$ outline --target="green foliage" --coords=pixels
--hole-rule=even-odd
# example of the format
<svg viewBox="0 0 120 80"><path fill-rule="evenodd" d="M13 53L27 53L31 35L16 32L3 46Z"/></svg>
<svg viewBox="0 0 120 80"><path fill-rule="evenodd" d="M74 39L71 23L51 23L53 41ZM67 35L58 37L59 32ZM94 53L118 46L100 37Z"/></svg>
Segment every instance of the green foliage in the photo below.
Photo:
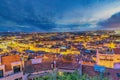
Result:
<svg viewBox="0 0 120 80"><path fill-rule="evenodd" d="M79 75L78 71L76 71L72 73L66 73L66 72L62 74L57 73L56 71L56 74L54 70L53 73L49 75L40 77L35 79L36 80L100 80L100 77L98 76L91 77L86 74L85 74L81 76ZM102 80L110 80L107 78L102 78Z"/></svg>

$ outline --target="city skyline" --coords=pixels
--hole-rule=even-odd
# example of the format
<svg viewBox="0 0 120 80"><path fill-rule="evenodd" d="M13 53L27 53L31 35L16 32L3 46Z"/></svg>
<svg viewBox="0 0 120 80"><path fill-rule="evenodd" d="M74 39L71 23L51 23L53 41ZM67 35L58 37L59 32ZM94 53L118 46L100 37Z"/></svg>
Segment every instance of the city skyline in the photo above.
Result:
<svg viewBox="0 0 120 80"><path fill-rule="evenodd" d="M74 0L76 1L70 0L47 0L37 0L33 1L27 0L10 0L12 1L6 0L1 0L0 3L0 32L8 32L6 31L15 32L65 32L74 31L101 30L116 30L120 29L120 4L120 0Z"/></svg>

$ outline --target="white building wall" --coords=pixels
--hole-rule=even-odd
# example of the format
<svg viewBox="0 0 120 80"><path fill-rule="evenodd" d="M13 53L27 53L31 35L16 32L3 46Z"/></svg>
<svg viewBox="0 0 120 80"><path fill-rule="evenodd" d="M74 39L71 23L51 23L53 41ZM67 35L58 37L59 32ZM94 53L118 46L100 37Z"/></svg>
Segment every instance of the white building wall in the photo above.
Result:
<svg viewBox="0 0 120 80"><path fill-rule="evenodd" d="M17 78L21 78L22 77L23 78L23 72L19 72L21 73L18 73L8 76L1 78L0 79L1 80L15 80ZM24 80L25 79L23 79L23 80Z"/></svg>

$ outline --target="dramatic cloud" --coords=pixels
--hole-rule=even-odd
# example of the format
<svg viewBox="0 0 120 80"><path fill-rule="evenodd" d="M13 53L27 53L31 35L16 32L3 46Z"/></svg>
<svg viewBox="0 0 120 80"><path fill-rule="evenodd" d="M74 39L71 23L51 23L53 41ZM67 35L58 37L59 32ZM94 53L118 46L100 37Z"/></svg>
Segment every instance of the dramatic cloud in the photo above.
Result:
<svg viewBox="0 0 120 80"><path fill-rule="evenodd" d="M49 30L55 26L54 22L54 18L53 17L54 13L55 12L49 11L49 7L44 7L45 2L41 4L39 0L34 1L24 0L10 0L12 1L6 0L1 0L0 5L0 26L1 26L0 28L4 30L4 31L6 30L11 31L11 28L16 31L43 31L47 29L48 30ZM39 5L40 4L42 5Z"/></svg>
<svg viewBox="0 0 120 80"><path fill-rule="evenodd" d="M97 30L101 29L101 26L106 26L106 28L109 28L110 25L112 29L113 27L111 26L119 27L117 21L117 19L119 23L119 19L112 17L111 16L118 12L120 12L120 0L74 0L76 1L72 0L37 0L0 0L0 31L16 31L33 32L38 31L42 32L61 31L72 31L91 30ZM116 21L113 21L114 20Z"/></svg>
<svg viewBox="0 0 120 80"><path fill-rule="evenodd" d="M107 29L120 29L120 12L118 13L117 13L113 15L108 19L98 23L98 26L99 24L102 28Z"/></svg>

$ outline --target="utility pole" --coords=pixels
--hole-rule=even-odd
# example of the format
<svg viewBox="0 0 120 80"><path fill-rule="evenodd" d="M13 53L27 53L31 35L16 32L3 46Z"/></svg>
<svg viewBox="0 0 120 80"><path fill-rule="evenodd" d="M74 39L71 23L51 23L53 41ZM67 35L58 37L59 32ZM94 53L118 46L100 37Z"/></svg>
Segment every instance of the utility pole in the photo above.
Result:
<svg viewBox="0 0 120 80"><path fill-rule="evenodd" d="M56 61L53 62L53 68L54 66L52 76L53 76L53 80L58 80L56 79L57 77L57 70L56 65Z"/></svg>

